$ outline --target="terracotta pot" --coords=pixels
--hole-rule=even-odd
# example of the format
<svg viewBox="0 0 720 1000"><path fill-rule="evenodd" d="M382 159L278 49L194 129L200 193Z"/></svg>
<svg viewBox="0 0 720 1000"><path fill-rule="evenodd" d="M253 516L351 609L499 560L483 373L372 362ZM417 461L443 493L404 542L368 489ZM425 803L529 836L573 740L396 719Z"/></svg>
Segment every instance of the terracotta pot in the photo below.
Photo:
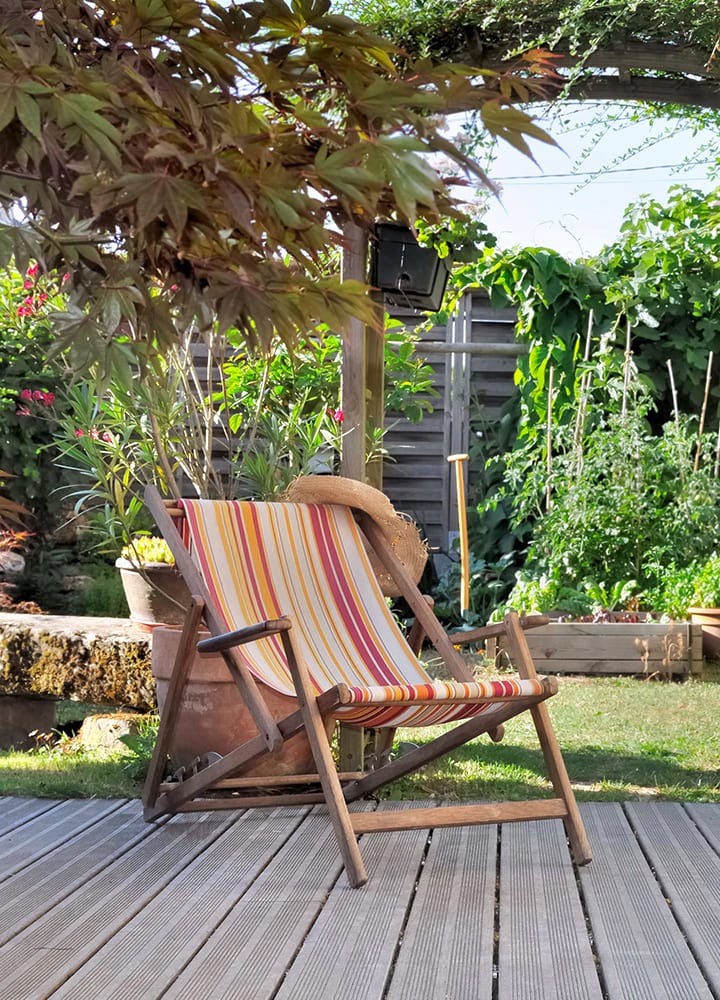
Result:
<svg viewBox="0 0 720 1000"><path fill-rule="evenodd" d="M122 582L130 612L130 620L144 628L153 628L159 624L174 625L182 625L190 602L190 596L187 586L175 567L166 563L156 563L146 564L140 569L127 560L119 557L114 564L119 568Z"/></svg>
<svg viewBox="0 0 720 1000"><path fill-rule="evenodd" d="M258 730L221 656L196 654L193 663L170 745L170 757L174 766L186 765L194 758L213 751L223 755L256 735ZM309 744L304 734L300 734L291 740L277 753L264 758L247 773L259 776L312 773L315 768ZM157 684L158 707L162 716L172 670L180 640L180 630L158 627L153 630L151 663ZM297 699L280 694L258 681L261 692L274 719L281 719L298 709Z"/></svg>
<svg viewBox="0 0 720 1000"><path fill-rule="evenodd" d="M720 608L692 608L688 609L691 622L702 626L703 655L710 659L720 659Z"/></svg>

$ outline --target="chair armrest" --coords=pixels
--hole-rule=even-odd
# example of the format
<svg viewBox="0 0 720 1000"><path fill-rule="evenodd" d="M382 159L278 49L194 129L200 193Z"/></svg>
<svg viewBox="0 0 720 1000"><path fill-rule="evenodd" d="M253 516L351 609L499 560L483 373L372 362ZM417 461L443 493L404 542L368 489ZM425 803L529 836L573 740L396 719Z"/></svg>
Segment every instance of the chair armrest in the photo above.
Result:
<svg viewBox="0 0 720 1000"><path fill-rule="evenodd" d="M272 635L289 630L293 626L289 618L285 617L278 619L265 621L230 632L199 641L197 645L198 653L210 653L221 652L233 647L251 642L263 637Z"/></svg>
<svg viewBox="0 0 720 1000"><path fill-rule="evenodd" d="M447 633L450 640L457 645L465 644L499 636L506 632L505 623L501 622L466 631L451 633ZM547 624L551 621L547 616L539 615L520 616L520 626L524 629L539 627Z"/></svg>

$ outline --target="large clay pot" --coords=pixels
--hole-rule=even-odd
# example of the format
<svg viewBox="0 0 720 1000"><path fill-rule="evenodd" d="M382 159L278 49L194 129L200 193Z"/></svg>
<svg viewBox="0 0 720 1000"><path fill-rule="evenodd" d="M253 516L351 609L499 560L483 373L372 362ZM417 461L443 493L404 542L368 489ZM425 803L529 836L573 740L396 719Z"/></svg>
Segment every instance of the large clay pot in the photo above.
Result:
<svg viewBox="0 0 720 1000"><path fill-rule="evenodd" d="M171 625L183 625L190 602L190 595L186 584L175 567L166 563L154 563L146 564L140 569L127 560L119 557L115 565L119 568L122 582L130 612L130 620L145 628L151 629L160 624Z"/></svg>
<svg viewBox="0 0 720 1000"><path fill-rule="evenodd" d="M223 755L256 735L258 730L221 656L195 654L180 711L172 734L169 753L174 766L186 765L194 758L213 751ZM247 773L259 776L312 773L316 770L306 735L302 733L288 742L280 751L264 758ZM181 634L179 630L159 627L153 630L151 663L157 684L158 708L162 715ZM297 699L280 694L258 681L261 692L274 719L281 719L298 709Z"/></svg>
<svg viewBox="0 0 720 1000"><path fill-rule="evenodd" d="M694 607L688 609L691 622L702 626L702 637L703 655L709 659L720 659L720 608L698 608Z"/></svg>

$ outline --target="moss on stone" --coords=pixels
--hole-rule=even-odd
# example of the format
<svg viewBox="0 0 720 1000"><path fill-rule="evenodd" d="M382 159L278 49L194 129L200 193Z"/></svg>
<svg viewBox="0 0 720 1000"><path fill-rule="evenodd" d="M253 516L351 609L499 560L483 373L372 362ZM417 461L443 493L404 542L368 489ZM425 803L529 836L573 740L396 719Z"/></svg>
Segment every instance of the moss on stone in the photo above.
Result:
<svg viewBox="0 0 720 1000"><path fill-rule="evenodd" d="M155 686L150 667L150 636L123 620L0 614L0 694L33 693L100 704L117 705L147 711L155 709Z"/></svg>

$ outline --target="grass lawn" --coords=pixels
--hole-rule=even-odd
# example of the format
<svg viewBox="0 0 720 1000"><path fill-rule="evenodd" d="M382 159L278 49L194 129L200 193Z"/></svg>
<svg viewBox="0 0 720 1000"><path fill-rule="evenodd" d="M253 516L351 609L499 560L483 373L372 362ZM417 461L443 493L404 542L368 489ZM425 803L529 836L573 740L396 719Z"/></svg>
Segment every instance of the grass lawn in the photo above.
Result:
<svg viewBox="0 0 720 1000"><path fill-rule="evenodd" d="M649 798L720 802L720 683L691 680L684 683L649 682L632 678L575 678L561 677L559 694L546 702L578 799L616 800ZM430 795L447 798L522 798L552 793L529 712L507 723L505 739L496 746L481 738L432 765L423 773L398 782L392 793L399 798ZM418 730L400 732L400 738L419 742ZM441 730L427 731L427 739Z"/></svg>
<svg viewBox="0 0 720 1000"><path fill-rule="evenodd" d="M564 678L560 678L560 693L547 703L578 799L626 799L648 798L720 802L720 682L691 680L684 683L651 682L629 678ZM507 724L505 740L498 746L481 737L416 775L396 783L389 792L393 798L438 797L449 799L517 799L551 794L530 716L526 713ZM71 742L30 753L0 752L0 794L59 797L136 797L140 792L138 761L129 754L78 753ZM419 742L439 734L437 729L399 731L399 741Z"/></svg>

